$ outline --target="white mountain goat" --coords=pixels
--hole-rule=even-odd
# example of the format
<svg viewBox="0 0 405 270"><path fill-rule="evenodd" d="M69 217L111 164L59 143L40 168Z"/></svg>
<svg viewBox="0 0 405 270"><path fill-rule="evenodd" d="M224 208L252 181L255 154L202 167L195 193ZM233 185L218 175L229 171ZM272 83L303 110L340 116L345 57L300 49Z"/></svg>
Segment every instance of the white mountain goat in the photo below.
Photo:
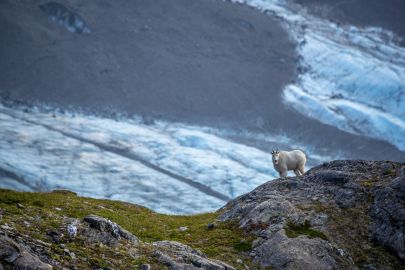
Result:
<svg viewBox="0 0 405 270"><path fill-rule="evenodd" d="M274 150L271 152L272 156L273 165L275 169L279 174L283 178L287 177L287 170L293 170L297 177L304 174L304 169L306 161L306 156L301 150L285 151Z"/></svg>

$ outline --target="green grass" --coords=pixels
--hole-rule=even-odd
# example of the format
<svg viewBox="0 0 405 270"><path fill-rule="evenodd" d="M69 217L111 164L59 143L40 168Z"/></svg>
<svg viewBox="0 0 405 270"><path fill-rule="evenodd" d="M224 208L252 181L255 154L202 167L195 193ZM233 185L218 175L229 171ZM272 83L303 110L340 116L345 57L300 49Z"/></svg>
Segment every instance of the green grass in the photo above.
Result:
<svg viewBox="0 0 405 270"><path fill-rule="evenodd" d="M207 225L216 221L220 213L207 213L187 216L159 214L140 206L122 202L78 197L75 193L66 191L58 191L47 193L36 193L18 192L0 189L0 206L4 211L0 224L12 224L15 229L20 232L47 242L52 242L45 232L63 226L65 217L80 219L90 214L95 214L109 219L131 232L143 241L148 243L161 240L174 240L188 245L205 253L208 257L221 260L235 266L237 259L242 258L249 266L253 266L247 254L250 249L253 238L245 233L234 222L217 222L213 229L208 229ZM139 247L138 252L142 255L138 258L131 258L125 251L117 251L107 247L86 247L79 239L75 242L66 243L67 247L81 258L89 258L81 265L84 269L96 266L101 267L106 267L105 262L110 261L109 267L123 269L129 265L136 265L142 262L153 262L153 256L149 256L148 247ZM54 244L52 249L55 259L62 262L67 259L58 245ZM178 229L183 226L189 227L185 232ZM116 261L120 261L126 265L113 264ZM28 220L32 225L28 227L24 223ZM24 208L19 208L16 204L22 204ZM99 253L106 257L99 256Z"/></svg>
<svg viewBox="0 0 405 270"><path fill-rule="evenodd" d="M242 242L238 242L234 244L234 249L238 251L244 251L246 252L251 250L252 249L252 245L251 242L250 242L240 241Z"/></svg>
<svg viewBox="0 0 405 270"><path fill-rule="evenodd" d="M300 236L300 235L304 235L310 238L320 238L324 240L328 240L327 239L326 235L319 231L312 229L311 228L310 224L307 220L302 224L296 224L290 221L288 222L286 227L285 228L286 235L290 238L294 238Z"/></svg>

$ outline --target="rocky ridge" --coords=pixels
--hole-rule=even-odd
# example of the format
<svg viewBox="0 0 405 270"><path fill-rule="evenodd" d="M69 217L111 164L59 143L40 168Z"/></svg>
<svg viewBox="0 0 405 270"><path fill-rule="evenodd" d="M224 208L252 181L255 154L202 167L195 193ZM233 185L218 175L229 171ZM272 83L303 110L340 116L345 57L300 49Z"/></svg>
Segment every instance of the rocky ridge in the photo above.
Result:
<svg viewBox="0 0 405 270"><path fill-rule="evenodd" d="M405 164L392 162L356 161L333 161L311 169L303 176L271 181L240 197L226 205L220 220L238 220L240 227L256 236L250 256L263 267L272 267L277 269L397 269L404 267L405 235Z"/></svg>
<svg viewBox="0 0 405 270"><path fill-rule="evenodd" d="M405 164L385 161L335 161L312 168L303 176L271 181L230 202L216 213L193 216L173 216L161 215L141 207L119 202L81 198L70 192L60 191L49 193L20 193L0 189L0 269L187 269L395 269L405 269Z"/></svg>

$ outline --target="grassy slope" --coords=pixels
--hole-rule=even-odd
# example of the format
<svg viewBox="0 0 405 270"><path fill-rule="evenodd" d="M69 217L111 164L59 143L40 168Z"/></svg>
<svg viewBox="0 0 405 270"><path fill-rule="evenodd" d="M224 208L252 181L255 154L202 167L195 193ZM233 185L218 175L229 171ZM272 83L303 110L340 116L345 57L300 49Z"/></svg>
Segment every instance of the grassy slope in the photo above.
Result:
<svg viewBox="0 0 405 270"><path fill-rule="evenodd" d="M140 206L116 201L102 200L80 197L71 192L63 191L57 191L49 193L24 193L0 189L0 207L3 211L3 216L0 220L0 225L6 224L14 228L15 233L26 235L33 239L38 239L50 244L47 251L52 259L64 266L71 267L75 265L80 269L100 267L109 267L115 269L131 269L142 263L151 263L152 267L161 268L154 259L150 245L142 245L134 249L129 246L122 245L117 248L111 248L104 245L85 245L83 239L78 238L73 241L68 240L63 242L69 250L75 253L77 258L73 259L65 253L59 244L54 244L46 234L50 229L59 229L66 225L66 218L82 218L89 214L96 214L112 220L137 236L145 243L162 240L173 240L178 241L200 250L210 257L224 261L238 268L244 267L241 263L236 263L237 259L242 259L243 264L253 266L247 255L252 239L237 228L236 224L228 223L220 223L213 229L208 229L207 224L214 222L220 213L208 213L190 216L175 216L159 214ZM183 232L178 229L185 225L189 229ZM132 256L130 250L138 255Z"/></svg>

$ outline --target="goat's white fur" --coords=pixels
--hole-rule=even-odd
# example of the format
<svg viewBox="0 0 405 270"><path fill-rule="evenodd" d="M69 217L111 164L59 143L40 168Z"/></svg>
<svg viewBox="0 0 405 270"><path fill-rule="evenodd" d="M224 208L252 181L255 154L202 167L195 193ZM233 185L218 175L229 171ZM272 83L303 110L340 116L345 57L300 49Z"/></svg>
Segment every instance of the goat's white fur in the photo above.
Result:
<svg viewBox="0 0 405 270"><path fill-rule="evenodd" d="M287 151L281 151L275 150L277 151L272 151L272 157L273 165L275 169L279 174L283 178L287 177L288 170L293 170L297 176L303 175L305 171L304 171L306 160L306 156L303 152L299 150Z"/></svg>

